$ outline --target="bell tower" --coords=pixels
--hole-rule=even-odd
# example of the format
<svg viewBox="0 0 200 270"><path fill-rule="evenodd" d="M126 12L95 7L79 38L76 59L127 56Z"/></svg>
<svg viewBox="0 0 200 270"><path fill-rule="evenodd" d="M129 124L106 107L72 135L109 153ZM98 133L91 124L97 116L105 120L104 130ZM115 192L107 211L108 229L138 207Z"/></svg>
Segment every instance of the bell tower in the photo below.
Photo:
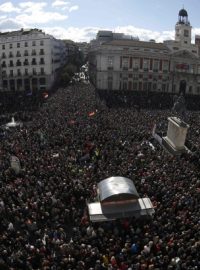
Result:
<svg viewBox="0 0 200 270"><path fill-rule="evenodd" d="M183 45L188 46L186 45L191 45L191 30L192 28L189 21L188 20L188 14L187 12L184 8L180 10L178 16L178 22L176 23L175 30L175 41L180 42L182 46Z"/></svg>

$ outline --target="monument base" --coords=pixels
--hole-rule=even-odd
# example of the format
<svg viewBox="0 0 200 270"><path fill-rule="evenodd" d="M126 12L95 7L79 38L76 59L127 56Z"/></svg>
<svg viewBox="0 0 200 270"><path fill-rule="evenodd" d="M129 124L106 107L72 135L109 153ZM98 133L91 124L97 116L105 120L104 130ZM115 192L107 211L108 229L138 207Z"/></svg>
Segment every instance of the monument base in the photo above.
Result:
<svg viewBox="0 0 200 270"><path fill-rule="evenodd" d="M175 155L181 155L181 154L189 151L189 149L185 146L184 146L180 148L173 147L175 146L171 144L167 137L162 137L162 145L166 151L167 150L170 154Z"/></svg>

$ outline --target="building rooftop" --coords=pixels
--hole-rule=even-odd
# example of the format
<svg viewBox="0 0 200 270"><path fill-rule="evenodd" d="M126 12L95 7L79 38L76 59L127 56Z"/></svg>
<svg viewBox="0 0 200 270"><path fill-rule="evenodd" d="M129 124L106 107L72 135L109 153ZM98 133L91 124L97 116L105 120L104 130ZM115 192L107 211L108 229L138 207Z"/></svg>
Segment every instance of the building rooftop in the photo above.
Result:
<svg viewBox="0 0 200 270"><path fill-rule="evenodd" d="M156 49L169 50L167 46L165 44L161 43L149 42L145 41L133 40L112 40L112 41L104 43L103 45L120 46L135 47L152 48Z"/></svg>

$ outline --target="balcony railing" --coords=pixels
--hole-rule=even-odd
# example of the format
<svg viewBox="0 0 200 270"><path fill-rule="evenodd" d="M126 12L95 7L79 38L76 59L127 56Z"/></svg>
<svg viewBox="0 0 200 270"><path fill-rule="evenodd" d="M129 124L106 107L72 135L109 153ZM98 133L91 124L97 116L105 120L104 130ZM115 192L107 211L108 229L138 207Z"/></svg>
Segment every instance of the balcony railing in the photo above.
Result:
<svg viewBox="0 0 200 270"><path fill-rule="evenodd" d="M37 65L37 62L36 61L32 61L31 64L33 65Z"/></svg>
<svg viewBox="0 0 200 270"><path fill-rule="evenodd" d="M9 58L12 58L13 56L13 54L9 54Z"/></svg>
<svg viewBox="0 0 200 270"><path fill-rule="evenodd" d="M108 65L107 70L113 70L113 66L109 66Z"/></svg>
<svg viewBox="0 0 200 270"><path fill-rule="evenodd" d="M4 68L8 66L5 64L0 65L3 67L1 68Z"/></svg>
<svg viewBox="0 0 200 270"><path fill-rule="evenodd" d="M25 65L23 66L26 66L30 64L27 62L22 63Z"/></svg>
<svg viewBox="0 0 200 270"><path fill-rule="evenodd" d="M15 57L21 57L21 54L19 53L15 55L17 56Z"/></svg>
<svg viewBox="0 0 200 270"><path fill-rule="evenodd" d="M17 62L16 65L17 66L21 66L22 65L21 62Z"/></svg>
<svg viewBox="0 0 200 270"><path fill-rule="evenodd" d="M46 63L44 61L40 61L39 63L40 65L44 65Z"/></svg>
<svg viewBox="0 0 200 270"><path fill-rule="evenodd" d="M128 70L128 67L123 67L123 70Z"/></svg>

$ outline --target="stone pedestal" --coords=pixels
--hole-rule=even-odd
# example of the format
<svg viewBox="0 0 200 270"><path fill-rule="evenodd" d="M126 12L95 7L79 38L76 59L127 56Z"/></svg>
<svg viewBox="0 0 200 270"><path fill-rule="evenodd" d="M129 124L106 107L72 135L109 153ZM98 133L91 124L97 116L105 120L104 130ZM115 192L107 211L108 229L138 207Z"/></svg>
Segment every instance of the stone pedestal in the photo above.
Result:
<svg viewBox="0 0 200 270"><path fill-rule="evenodd" d="M183 152L187 150L186 146L185 148L185 143L188 127L189 129L189 125L183 121L176 117L169 117L168 120L168 127L167 136L162 138L162 143L165 148L171 153L175 155L181 154Z"/></svg>

